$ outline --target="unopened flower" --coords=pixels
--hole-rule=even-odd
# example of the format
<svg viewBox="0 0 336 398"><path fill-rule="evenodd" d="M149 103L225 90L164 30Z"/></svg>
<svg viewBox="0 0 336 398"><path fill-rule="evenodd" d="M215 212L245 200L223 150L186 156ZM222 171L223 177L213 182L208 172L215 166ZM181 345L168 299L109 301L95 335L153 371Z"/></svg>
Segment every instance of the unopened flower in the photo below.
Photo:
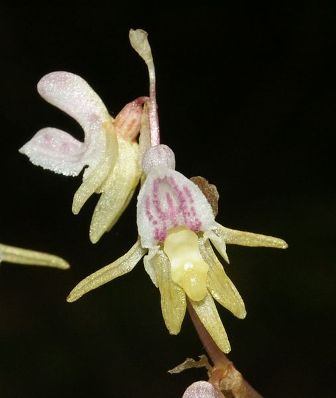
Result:
<svg viewBox="0 0 336 398"><path fill-rule="evenodd" d="M210 383L206 381L197 381L192 384L188 387L184 393L182 398L224 398L224 395L214 386Z"/></svg>
<svg viewBox="0 0 336 398"><path fill-rule="evenodd" d="M146 98L141 97L126 105L115 119L111 117L102 101L89 85L80 76L67 72L53 72L43 77L38 84L38 91L43 98L75 119L81 126L85 132L84 142L79 141L64 131L49 127L41 130L27 143L19 151L28 156L32 163L61 174L69 176L77 176L84 167L88 166L84 172L82 184L74 195L72 210L74 214L78 214L82 207L92 194L96 192L101 194L93 215L90 228L90 238L93 243L97 242L103 234L113 226L123 212L132 196L140 177L138 144L136 138L139 132L143 104Z"/></svg>
<svg viewBox="0 0 336 398"><path fill-rule="evenodd" d="M142 257L147 254L144 258L145 268L154 284L159 288L161 296L161 306L164 320L170 334L178 334L185 315L187 298L189 300L199 318L219 348L224 352L230 352L230 344L216 308L214 299L239 318L244 318L246 314L244 303L236 288L226 274L212 247L212 244L227 262L226 243L250 246L264 246L282 248L287 246L283 240L272 237L228 229L216 223L212 208L204 195L197 185L175 170L175 161L174 154L170 148L164 145L157 145L149 149L144 156L143 163L144 172L147 176L138 196L137 217L139 240L124 256L81 281L71 292L67 300L73 302L89 291L103 284L131 271Z"/></svg>
<svg viewBox="0 0 336 398"><path fill-rule="evenodd" d="M18 247L0 244L0 262L6 262L18 264L29 265L43 266L56 268L63 269L67 269L71 266L63 259L57 256L50 254L31 250L23 249Z"/></svg>

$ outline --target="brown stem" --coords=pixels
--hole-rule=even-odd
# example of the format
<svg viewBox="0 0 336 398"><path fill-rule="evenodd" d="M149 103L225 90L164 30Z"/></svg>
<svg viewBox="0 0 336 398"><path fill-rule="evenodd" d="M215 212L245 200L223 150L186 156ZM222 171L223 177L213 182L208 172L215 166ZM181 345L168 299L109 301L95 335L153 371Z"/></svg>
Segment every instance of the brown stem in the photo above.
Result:
<svg viewBox="0 0 336 398"><path fill-rule="evenodd" d="M189 301L188 302L188 311L198 335L213 365L213 369L210 376L209 381L225 393L229 392L235 398L261 398L263 397L248 384L244 379L239 371L237 371L233 364L218 347L201 322Z"/></svg>

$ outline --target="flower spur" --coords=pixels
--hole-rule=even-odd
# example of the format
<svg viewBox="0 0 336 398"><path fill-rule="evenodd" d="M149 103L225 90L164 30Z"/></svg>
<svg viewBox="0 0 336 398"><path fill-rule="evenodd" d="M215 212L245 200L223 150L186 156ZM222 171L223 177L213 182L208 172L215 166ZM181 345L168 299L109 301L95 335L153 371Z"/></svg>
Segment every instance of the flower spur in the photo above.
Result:
<svg viewBox="0 0 336 398"><path fill-rule="evenodd" d="M215 222L215 216L207 198L196 184L175 170L175 159L173 151L167 146L158 144L158 129L155 96L155 88L152 81L154 74L150 50L145 32L139 30L130 32L131 43L146 62L150 72L150 106L144 108L142 132L145 134L148 125L152 146L145 151L142 163L145 179L138 196L137 211L137 222L139 239L125 255L82 280L69 294L67 301L72 302L78 299L86 293L112 280L131 271L143 256L145 268L154 284L158 287L161 295L161 307L164 320L170 334L178 334L185 315L188 299L202 323L222 352L230 352L230 344L216 308L214 299L239 318L244 318L246 314L244 303L237 290L226 274L212 247L212 244L227 262L226 244L237 244L247 246L263 246L279 248L288 247L284 241L273 237L228 229Z"/></svg>
<svg viewBox="0 0 336 398"><path fill-rule="evenodd" d="M44 128L37 132L33 138L18 151L28 156L31 162L42 167L67 176L77 176L85 166L89 166L84 171L82 184L74 195L72 210L74 214L78 214L84 204L93 193L101 193L100 197L94 211L90 227L90 239L95 244L105 232L112 228L128 204L139 181L141 173L138 160L139 153L138 144L136 138L139 132L143 104L147 98L141 97L127 104L114 120L109 114L103 102L88 84L80 77L68 72L53 72L43 77L38 84L38 91L43 98L75 119L83 128L85 135L84 142L80 142L64 131L54 128Z"/></svg>

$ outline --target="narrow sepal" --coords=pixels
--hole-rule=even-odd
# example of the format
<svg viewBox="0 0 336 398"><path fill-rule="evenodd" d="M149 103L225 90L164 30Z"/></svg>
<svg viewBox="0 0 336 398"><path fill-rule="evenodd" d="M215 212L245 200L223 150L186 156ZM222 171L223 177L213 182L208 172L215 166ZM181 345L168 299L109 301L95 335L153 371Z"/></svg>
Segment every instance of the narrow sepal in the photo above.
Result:
<svg viewBox="0 0 336 398"><path fill-rule="evenodd" d="M127 253L112 263L102 268L84 279L72 290L67 298L67 302L73 302L77 300L85 294L111 281L116 278L125 274L131 271L144 255L146 251L141 246L139 240L138 240Z"/></svg>
<svg viewBox="0 0 336 398"><path fill-rule="evenodd" d="M173 282L171 278L171 266L168 258L162 250L159 250L156 255L149 260L151 263L155 273L158 286L161 296L161 306L163 317L169 333L174 335L179 334L186 310L186 297L183 289Z"/></svg>
<svg viewBox="0 0 336 398"><path fill-rule="evenodd" d="M271 236L259 234L243 231L231 229L225 227L217 223L214 232L220 237L228 244L232 244L253 247L267 247L285 249L288 247L287 243L282 239Z"/></svg>
<svg viewBox="0 0 336 398"><path fill-rule="evenodd" d="M228 353L231 349L229 341L225 330L218 313L215 303L210 294L206 294L208 295L201 301L196 302L191 300L190 301L197 315L204 326L216 344L224 353Z"/></svg>
<svg viewBox="0 0 336 398"><path fill-rule="evenodd" d="M219 261L208 240L203 243L201 240L200 245L200 251L204 260L209 266L207 286L212 296L223 306L236 316L241 319L245 318L246 312L244 303L238 291L232 282L226 274L222 265Z"/></svg>
<svg viewBox="0 0 336 398"><path fill-rule="evenodd" d="M99 162L95 167L90 169L84 176L83 181L81 185L76 192L73 199L72 207L72 211L74 214L78 214L82 207L92 194L101 192L102 187L108 176L113 170L118 154L118 141L113 127L112 122L107 122L104 126L104 134L106 138L106 146Z"/></svg>
<svg viewBox="0 0 336 398"><path fill-rule="evenodd" d="M50 254L42 252L25 249L20 248L12 246L0 244L0 261L18 264L28 265L43 266L62 269L67 269L70 267L69 263L60 257Z"/></svg>
<svg viewBox="0 0 336 398"><path fill-rule="evenodd" d="M138 167L138 144L134 142L130 142L118 137L119 150L117 160L113 169L108 176L103 186L101 195L94 211L90 227L90 238L92 243L96 243L104 233L110 230L117 221L127 206L139 181L141 171Z"/></svg>

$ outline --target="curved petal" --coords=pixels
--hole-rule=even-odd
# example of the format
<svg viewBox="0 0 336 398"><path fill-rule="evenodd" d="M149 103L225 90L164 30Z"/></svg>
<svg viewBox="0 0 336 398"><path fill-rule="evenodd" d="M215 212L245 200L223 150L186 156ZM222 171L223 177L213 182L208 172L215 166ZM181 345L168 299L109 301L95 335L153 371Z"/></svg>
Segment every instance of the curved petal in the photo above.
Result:
<svg viewBox="0 0 336 398"><path fill-rule="evenodd" d="M214 227L214 217L211 207L203 194L197 186L183 175L177 171L161 166L152 169L148 175L142 187L138 196L137 213L137 222L139 233L143 247L149 248L155 246L157 242L162 242L166 238L168 229L178 226L185 226L196 232L201 231L205 231Z"/></svg>
<svg viewBox="0 0 336 398"><path fill-rule="evenodd" d="M96 289L102 285L107 283L118 277L123 275L131 271L140 260L146 252L141 246L139 240L138 240L127 253L112 263L102 268L84 279L72 290L67 298L67 302L73 302L77 300L85 294L92 290Z"/></svg>
<svg viewBox="0 0 336 398"><path fill-rule="evenodd" d="M287 244L284 240L271 236L265 235L248 232L230 229L225 227L218 223L216 223L216 228L212 229L220 238L228 244L233 244L252 247L267 247L285 249L289 246Z"/></svg>
<svg viewBox="0 0 336 398"><path fill-rule="evenodd" d="M111 120L103 124L104 134L106 138L106 146L98 164L85 173L84 174L83 182L76 192L73 199L72 210L74 214L78 214L82 207L92 194L96 192L100 193L106 179L113 169L115 165L118 155L118 142Z"/></svg>
<svg viewBox="0 0 336 398"><path fill-rule="evenodd" d="M52 267L62 269L68 269L70 266L68 262L61 258L57 256L42 252L34 251L6 245L0 244L0 263L1 261L19 264L31 265Z"/></svg>
<svg viewBox="0 0 336 398"><path fill-rule="evenodd" d="M163 317L169 333L174 335L179 334L186 310L186 297L183 289L173 282L171 278L171 267L169 259L161 249L158 253L149 260L151 263L155 273L158 286L161 296L161 306Z"/></svg>
<svg viewBox="0 0 336 398"><path fill-rule="evenodd" d="M205 262L209 265L208 280L207 286L213 297L223 306L236 316L241 319L245 318L246 312L244 303L239 293L234 285L226 274L222 265L218 260L209 242L205 241L204 243L199 245L202 256Z"/></svg>
<svg viewBox="0 0 336 398"><path fill-rule="evenodd" d="M85 151L84 144L77 140L67 133L61 130L54 128L44 128L37 132L32 139L19 149L19 152L28 156L30 161L34 164L63 175L70 176L77 176L86 164L83 158L83 154Z"/></svg>
<svg viewBox="0 0 336 398"><path fill-rule="evenodd" d="M75 119L80 124L84 131L85 135L85 143L87 151L87 158L90 162L89 165L93 165L97 163L105 146L105 135L101 132L102 126L110 117L105 106L99 97L83 78L68 72L59 71L50 73L43 77L38 83L37 88L40 95L51 104L57 107Z"/></svg>
<svg viewBox="0 0 336 398"><path fill-rule="evenodd" d="M141 172L138 167L138 144L130 142L118 137L119 148L119 152L116 163L112 171L107 178L102 189L102 193L94 211L90 227L90 238L92 243L96 243L100 239L103 234L111 229L127 206L139 181Z"/></svg>

